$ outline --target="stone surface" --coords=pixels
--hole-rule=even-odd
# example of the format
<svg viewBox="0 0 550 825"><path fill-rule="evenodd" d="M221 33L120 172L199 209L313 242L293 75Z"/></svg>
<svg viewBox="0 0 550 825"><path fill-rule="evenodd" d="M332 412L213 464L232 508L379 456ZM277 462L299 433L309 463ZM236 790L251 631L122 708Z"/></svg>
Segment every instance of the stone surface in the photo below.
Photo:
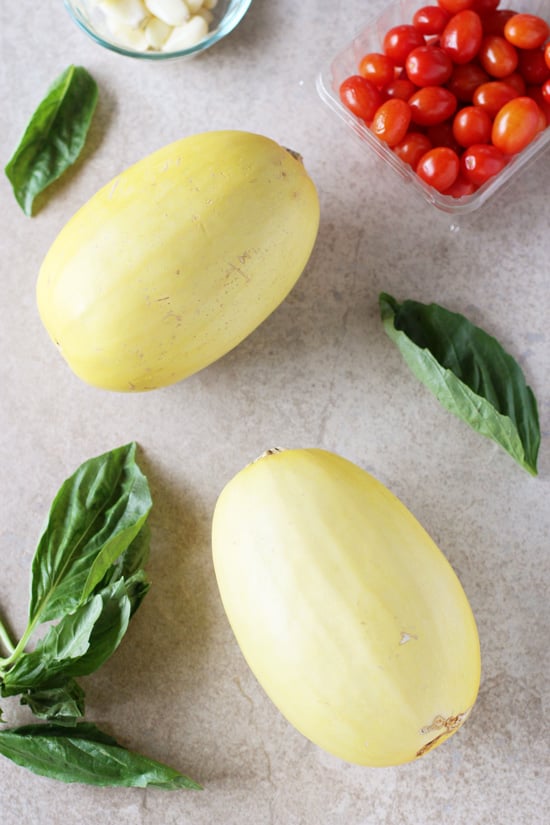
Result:
<svg viewBox="0 0 550 825"><path fill-rule="evenodd" d="M2 825L110 822L155 825L416 825L445 822L454 825L541 825L548 820L550 777L548 743L550 464L549 212L550 167L548 151L479 211L455 221L419 200L347 131L320 101L315 88L316 74L364 22L364 2L257 0L232 36L195 60L155 65L134 62L100 49L73 25L61 3L38 4L22 0L0 10L1 153L4 166L48 84L71 62L86 66L100 84L100 100L85 152L77 165L44 196L34 219L21 214L5 177L1 176L0 431L2 521L0 527L0 602L2 615L16 636L25 626L29 567L43 519L59 485L84 459L135 438L154 494L151 590L120 649L100 671L84 680L90 717L130 747L178 767L205 785L201 793L97 789L53 783L0 758L0 817ZM313 746L285 722L254 680L238 650L220 604L212 568L209 533L213 506L224 483L250 460L270 446L318 446L337 451L375 474L402 498L435 539L460 576L477 618L482 646L483 676L479 702L464 728L441 747L409 766L375 771L342 763ZM126 166L167 142L197 131L234 127L261 132L300 152L322 198L322 219L318 243L305 273L287 300L255 333L222 360L179 385L144 395L111 395L84 385L67 369L42 328L35 305L34 284L43 255L66 220L97 188ZM538 399L543 440L538 478L530 478L508 455L446 412L411 375L380 325L376 296L382 289L402 298L435 301L463 313L497 337L520 362ZM8 724L24 723L29 714L11 699L1 703ZM381 0L371 0L369 14L382 8Z"/></svg>

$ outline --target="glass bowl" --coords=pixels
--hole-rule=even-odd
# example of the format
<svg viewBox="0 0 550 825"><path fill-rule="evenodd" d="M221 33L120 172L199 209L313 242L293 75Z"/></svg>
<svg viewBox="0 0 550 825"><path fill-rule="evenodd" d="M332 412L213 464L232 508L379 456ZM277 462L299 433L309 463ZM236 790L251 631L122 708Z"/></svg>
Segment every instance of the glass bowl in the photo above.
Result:
<svg viewBox="0 0 550 825"><path fill-rule="evenodd" d="M134 48L117 41L109 29L106 16L93 0L64 0L64 4L69 14L76 24L92 39L100 45L114 52L129 57L152 61L164 61L191 57L205 51L231 33L243 18L251 4L252 0L219 0L211 11L212 18L207 35L195 44L184 48L157 51Z"/></svg>
<svg viewBox="0 0 550 825"><path fill-rule="evenodd" d="M550 125L535 138L523 151L512 157L502 171L490 179L472 194L458 198L440 193L417 176L412 167L404 162L367 127L366 123L355 116L341 102L338 91L341 84L347 77L357 74L359 61L366 53L382 51L382 43L384 36L389 29L400 24L410 24L414 13L421 7L435 4L436 0L396 0L382 10L378 16L365 23L354 38L329 59L317 77L317 90L321 98L346 126L351 134L357 136L368 152L372 150L401 177L411 190L420 195L426 201L444 212L451 214L469 213L478 208L503 187L550 144ZM502 8L510 6L517 12L530 13L540 16L550 23L550 0L512 0L508 3L501 3Z"/></svg>

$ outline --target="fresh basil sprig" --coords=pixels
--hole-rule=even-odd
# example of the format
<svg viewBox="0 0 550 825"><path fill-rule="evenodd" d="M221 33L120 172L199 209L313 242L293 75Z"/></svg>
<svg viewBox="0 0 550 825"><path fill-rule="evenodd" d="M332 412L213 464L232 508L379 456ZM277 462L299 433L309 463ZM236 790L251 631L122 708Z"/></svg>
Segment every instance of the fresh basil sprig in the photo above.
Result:
<svg viewBox="0 0 550 825"><path fill-rule="evenodd" d="M61 487L52 504L32 564L28 625L16 646L0 621L0 639L9 654L0 660L0 697L16 696L47 724L0 730L0 753L38 773L65 781L107 785L156 785L163 788L200 787L173 769L123 749L115 741L90 724L76 721L84 715L85 694L76 680L97 670L116 650L150 586L143 569L149 555L149 532L147 521L152 505L148 483L136 461L136 443L131 443L84 462ZM30 652L26 647L45 622L50 623Z"/></svg>
<svg viewBox="0 0 550 825"><path fill-rule="evenodd" d="M497 340L462 316L433 303L428 305L409 300L400 304L390 294L380 293L379 302L385 331L398 347L406 363L417 378L430 389L444 407L462 419L479 433L492 439L502 447L525 469L533 475L537 475L537 460L540 443L540 431L536 398L526 382L523 372L513 357L506 352Z"/></svg>
<svg viewBox="0 0 550 825"><path fill-rule="evenodd" d="M32 216L34 198L60 176L76 161L84 145L98 98L98 86L84 67L70 65L53 83L31 118L18 146L5 168L5 172L12 185L15 198L27 216Z"/></svg>

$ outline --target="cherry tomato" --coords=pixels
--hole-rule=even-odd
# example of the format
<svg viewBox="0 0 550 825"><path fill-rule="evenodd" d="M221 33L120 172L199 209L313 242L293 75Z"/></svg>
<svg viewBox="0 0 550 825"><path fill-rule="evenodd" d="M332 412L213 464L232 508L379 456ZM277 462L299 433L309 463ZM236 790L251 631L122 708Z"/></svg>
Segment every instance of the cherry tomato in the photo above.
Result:
<svg viewBox="0 0 550 825"><path fill-rule="evenodd" d="M441 35L441 47L452 59L455 64L462 64L469 63L479 51L483 37L483 29L480 16L469 8L456 14L450 19Z"/></svg>
<svg viewBox="0 0 550 825"><path fill-rule="evenodd" d="M513 87L517 92L519 96L525 94L526 87L526 83L522 75L517 71L516 71L499 79L508 85Z"/></svg>
<svg viewBox="0 0 550 825"><path fill-rule="evenodd" d="M504 35L507 40L515 46L522 49L533 49L538 48L544 44L550 33L550 28L544 19L532 14L520 14L513 15L506 23L504 29Z"/></svg>
<svg viewBox="0 0 550 825"><path fill-rule="evenodd" d="M429 86L442 85L450 78L453 68L451 57L441 48L434 46L421 46L412 50L407 57L405 66L408 78L418 86Z"/></svg>
<svg viewBox="0 0 550 825"><path fill-rule="evenodd" d="M486 35L504 36L504 30L506 23L511 17L515 16L516 12L509 9L497 9L486 12L480 11L484 33Z"/></svg>
<svg viewBox="0 0 550 825"><path fill-rule="evenodd" d="M345 79L340 86L339 91L340 98L344 105L354 114L368 123L371 121L375 113L383 101L383 96L380 90L370 81L359 75L354 75Z"/></svg>
<svg viewBox="0 0 550 825"><path fill-rule="evenodd" d="M385 87L384 91L388 98L398 98L404 100L408 100L417 89L418 87L407 78L397 78Z"/></svg>
<svg viewBox="0 0 550 825"><path fill-rule="evenodd" d="M550 42L545 46L544 53L545 61L547 65L547 66L550 70Z"/></svg>
<svg viewBox="0 0 550 825"><path fill-rule="evenodd" d="M473 97L473 101L476 106L484 110L491 118L495 117L499 110L507 103L518 96L517 91L510 85L503 81L492 81L480 85L476 90ZM487 141L477 141L481 143Z"/></svg>
<svg viewBox="0 0 550 825"><path fill-rule="evenodd" d="M457 154L461 153L463 149L454 137L451 118L438 124L426 127L426 134L432 143L433 147L442 146L453 149Z"/></svg>
<svg viewBox="0 0 550 825"><path fill-rule="evenodd" d="M438 5L442 8L447 11L451 14L455 14L463 10L471 8L475 0L437 0Z"/></svg>
<svg viewBox="0 0 550 825"><path fill-rule="evenodd" d="M547 79L542 85L541 90L542 96L545 102L549 105L550 105L550 79Z"/></svg>
<svg viewBox="0 0 550 825"><path fill-rule="evenodd" d="M546 63L544 49L523 49L519 51L519 59L518 68L526 83L529 84L542 84L550 75L550 69Z"/></svg>
<svg viewBox="0 0 550 825"><path fill-rule="evenodd" d="M403 140L408 129L411 118L411 109L407 102L397 98L393 98L386 101L378 108L372 120L370 128L378 138L392 147Z"/></svg>
<svg viewBox="0 0 550 825"><path fill-rule="evenodd" d="M408 131L400 143L396 144L393 148L395 153L406 163L416 169L419 160L428 150L432 148L432 144L429 138L424 133L415 131Z"/></svg>
<svg viewBox="0 0 550 825"><path fill-rule="evenodd" d="M490 144L477 144L466 149L461 157L460 162L461 172L466 179L471 181L475 186L480 186L497 174L506 166L507 158L498 148Z"/></svg>
<svg viewBox="0 0 550 825"><path fill-rule="evenodd" d="M530 96L515 98L504 105L496 115L492 128L492 142L494 146L505 154L511 155L521 151L529 144L540 130L540 110L537 104Z"/></svg>
<svg viewBox="0 0 550 825"><path fill-rule="evenodd" d="M427 5L417 10L413 16L412 21L415 28L424 35L437 35L441 33L450 18L450 14L439 6Z"/></svg>
<svg viewBox="0 0 550 825"><path fill-rule="evenodd" d="M385 35L383 41L383 51L389 57L399 66L404 66L407 57L410 51L420 46L425 45L425 40L423 36L413 25L403 24L391 28Z"/></svg>
<svg viewBox="0 0 550 825"><path fill-rule="evenodd" d="M453 121L453 134L457 142L463 147L468 147L475 144L487 143L491 140L492 120L488 113L483 108L476 106L463 107L456 114Z"/></svg>
<svg viewBox="0 0 550 825"><path fill-rule="evenodd" d="M475 184L463 177L461 173L459 172L458 176L453 184L448 189L444 190L443 194L451 196L455 198L461 198L465 196L473 194L477 188Z"/></svg>
<svg viewBox="0 0 550 825"><path fill-rule="evenodd" d="M472 7L471 5L472 10L482 14L496 10L499 4L500 0L474 0Z"/></svg>
<svg viewBox="0 0 550 825"><path fill-rule="evenodd" d="M528 96L533 98L539 107L546 120L546 126L550 126L550 99L547 99L547 95L550 90L549 88L546 94L545 93L546 86L550 87L550 79L542 86L535 85L527 87L526 93Z"/></svg>
<svg viewBox="0 0 550 825"><path fill-rule="evenodd" d="M514 72L518 65L518 53L513 45L507 41L504 37L493 35L488 35L483 38L480 49L478 53L478 58L482 66L490 76L501 78Z"/></svg>
<svg viewBox="0 0 550 825"><path fill-rule="evenodd" d="M454 94L444 87L438 86L426 86L414 93L409 100L409 105L412 111L412 119L415 124L427 126L443 122L453 115L457 107L457 100Z"/></svg>
<svg viewBox="0 0 550 825"><path fill-rule="evenodd" d="M454 66L451 76L446 86L457 98L461 102L472 102L474 93L479 86L491 80L490 77L480 65L474 62Z"/></svg>
<svg viewBox="0 0 550 825"><path fill-rule="evenodd" d="M384 87L394 79L395 75L395 64L387 55L378 53L368 53L359 61L359 74L371 81L377 86Z"/></svg>
<svg viewBox="0 0 550 825"><path fill-rule="evenodd" d="M416 167L416 172L421 179L442 193L454 184L458 176L460 165L459 157L453 150L446 147L436 147L429 150L420 158Z"/></svg>

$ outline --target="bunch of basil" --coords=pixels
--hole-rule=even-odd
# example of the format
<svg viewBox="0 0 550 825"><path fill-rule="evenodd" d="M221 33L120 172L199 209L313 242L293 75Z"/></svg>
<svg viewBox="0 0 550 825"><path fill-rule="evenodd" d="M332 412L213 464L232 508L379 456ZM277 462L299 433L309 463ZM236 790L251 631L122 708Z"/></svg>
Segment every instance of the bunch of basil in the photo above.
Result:
<svg viewBox="0 0 550 825"><path fill-rule="evenodd" d="M0 641L8 654L0 660L0 697L17 696L44 722L16 728L0 729L0 753L38 774L69 782L80 782L104 786L155 786L166 789L199 788L198 784L169 767L127 750L92 724L80 720L84 713L84 691L76 680L97 670L117 648L149 587L143 568L149 554L149 532L147 522L152 503L147 479L136 464L136 443L131 443L84 462L62 485L52 505L32 563L28 625L19 642L15 646L0 621ZM50 625L31 651L26 651L29 641L46 621Z"/></svg>

